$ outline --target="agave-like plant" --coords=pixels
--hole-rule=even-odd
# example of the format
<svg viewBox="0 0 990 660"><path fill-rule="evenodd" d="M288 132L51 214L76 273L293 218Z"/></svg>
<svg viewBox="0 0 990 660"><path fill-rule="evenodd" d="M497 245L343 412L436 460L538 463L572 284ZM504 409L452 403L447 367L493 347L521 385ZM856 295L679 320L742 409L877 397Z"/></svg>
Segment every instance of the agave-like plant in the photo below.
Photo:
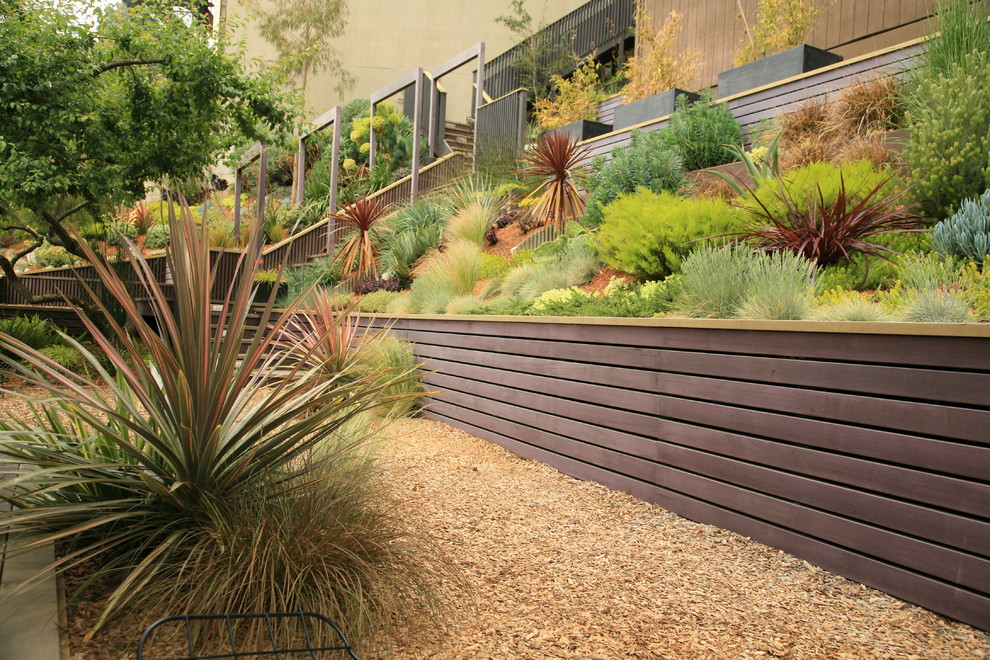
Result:
<svg viewBox="0 0 990 660"><path fill-rule="evenodd" d="M524 165L519 173L529 186L525 197L535 198L536 202L529 207L527 212L537 224L544 225L552 221L561 232L569 220L575 220L584 215L585 201L574 180L574 174L586 158L588 151L586 147L579 147L577 142L568 133L553 132L543 136L531 151L526 152L522 158Z"/></svg>
<svg viewBox="0 0 990 660"><path fill-rule="evenodd" d="M763 251L772 252L783 250L797 254L820 266L836 263L842 259L848 259L856 252L890 261L886 254L898 254L893 249L869 239L884 234L925 231L921 224L922 218L912 211L914 205L904 206L897 203L907 190L882 195L882 191L890 179L884 180L861 196L849 193L840 174L840 184L836 202L827 204L819 186L817 198L803 199L793 198L788 187L780 180L777 195L784 207L784 213L774 213L756 194L752 195L753 204L736 203L737 207L751 214L755 222L741 232L723 235L741 238Z"/></svg>
<svg viewBox="0 0 990 660"><path fill-rule="evenodd" d="M392 231L380 221L389 213L389 206L382 204L379 199L364 197L360 198L329 217L339 225L334 232L343 235L344 241L338 249L334 264L339 264L345 273L356 276L360 279L378 275L377 264L379 245L376 234Z"/></svg>
<svg viewBox="0 0 990 660"><path fill-rule="evenodd" d="M211 266L206 222L198 229L185 206L183 217L174 223L168 261L174 285L167 294L133 244L128 244L131 283L94 254L88 255L108 296L81 284L104 319L82 315L96 350L65 337L83 355L97 386L10 336L0 335L0 349L20 360L13 366L21 379L46 391L44 397L28 401L29 418L0 422L0 499L11 507L0 515L0 534L11 534L2 555L9 557L52 542L71 541L50 569L60 571L97 558L99 575L114 573L120 580L96 626L142 598L161 579L188 565L189 539L209 537L226 507L247 501L263 504L291 496L332 477L334 457L353 448L353 443L340 443L338 431L358 415L383 403L378 396L389 384L373 374L357 378L328 377L312 344L284 343L294 304L277 316L266 306L258 332L252 332L248 320L258 260L242 255L237 275L230 283L217 313L210 296L218 272ZM315 332L314 342L340 331L346 317L340 316ZM325 573L344 575L347 571L320 555L309 559ZM131 291L136 283L155 320L147 322ZM292 599L303 584L287 589L281 583L259 587ZM226 607L234 601L229 588L217 589L212 606ZM220 557L229 570L252 570L249 554L244 564ZM255 228L247 255L261 249L261 234ZM126 323L108 309L105 298L124 311ZM242 576L227 583L244 586L259 580ZM183 602L186 612L211 605ZM332 592L332 585L318 584L318 593ZM317 452L326 442L335 450Z"/></svg>

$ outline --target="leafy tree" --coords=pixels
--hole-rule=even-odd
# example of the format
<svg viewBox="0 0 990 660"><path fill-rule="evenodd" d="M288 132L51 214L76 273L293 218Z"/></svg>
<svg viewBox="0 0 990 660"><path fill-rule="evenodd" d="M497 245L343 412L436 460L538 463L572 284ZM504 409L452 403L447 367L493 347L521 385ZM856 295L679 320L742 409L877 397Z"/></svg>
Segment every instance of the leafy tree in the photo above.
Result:
<svg viewBox="0 0 990 660"><path fill-rule="evenodd" d="M333 39L344 34L347 25L348 9L346 0L251 0L252 13L258 21L258 30L262 37L277 49L279 66L298 79L300 91L304 99L311 75L321 71L328 71L338 78L337 91L342 94L354 84L353 76L345 70L332 44Z"/></svg>
<svg viewBox="0 0 990 660"><path fill-rule="evenodd" d="M14 265L46 239L80 257L87 257L68 227L71 219L82 210L96 210L144 197L144 182L196 176L234 146L286 128L291 116L273 78L246 74L237 57L226 52L229 45L196 22L190 25L168 5L148 1L123 10L87 6L94 20L81 22L76 15L41 0L0 0L0 185L0 223L4 231L22 230L33 236L33 243L13 256L0 256L0 270L29 301L39 301L18 284Z"/></svg>

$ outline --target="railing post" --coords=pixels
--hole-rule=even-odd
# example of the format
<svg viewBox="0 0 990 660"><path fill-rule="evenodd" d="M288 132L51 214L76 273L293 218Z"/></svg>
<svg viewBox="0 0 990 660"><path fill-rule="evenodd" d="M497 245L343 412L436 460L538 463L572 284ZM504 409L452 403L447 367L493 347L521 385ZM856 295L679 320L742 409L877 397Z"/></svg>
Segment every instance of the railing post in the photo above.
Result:
<svg viewBox="0 0 990 660"><path fill-rule="evenodd" d="M418 192L420 161L420 151L422 128L422 109L424 72L422 68L417 68L416 73L414 92L413 143L411 193L411 201L415 201L417 197Z"/></svg>

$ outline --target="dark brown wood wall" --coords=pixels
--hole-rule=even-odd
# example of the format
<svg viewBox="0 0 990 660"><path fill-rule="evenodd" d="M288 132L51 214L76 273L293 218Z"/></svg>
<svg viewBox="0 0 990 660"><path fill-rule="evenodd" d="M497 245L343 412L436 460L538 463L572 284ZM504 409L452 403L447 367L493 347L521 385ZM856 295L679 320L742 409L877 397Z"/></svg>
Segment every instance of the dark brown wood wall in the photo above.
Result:
<svg viewBox="0 0 990 660"><path fill-rule="evenodd" d="M834 0L830 7L821 14L811 32L807 43L839 54L848 58L883 49L922 36L926 32L927 18L933 10L935 0ZM750 27L754 25L758 0L644 0L657 29L672 11L682 14L679 48L696 48L702 54L698 74L693 87L699 89L717 84L718 73L731 68L733 55L746 38L743 21L739 17L740 3Z"/></svg>
<svg viewBox="0 0 990 660"><path fill-rule="evenodd" d="M990 332L978 337L848 334L830 331L835 325L808 332L407 318L397 321L393 331L415 342L417 355L426 362L428 385L441 393L430 400L427 415L504 446L521 456L543 461L568 474L632 493L691 519L733 530L896 596L985 629L990 629Z"/></svg>

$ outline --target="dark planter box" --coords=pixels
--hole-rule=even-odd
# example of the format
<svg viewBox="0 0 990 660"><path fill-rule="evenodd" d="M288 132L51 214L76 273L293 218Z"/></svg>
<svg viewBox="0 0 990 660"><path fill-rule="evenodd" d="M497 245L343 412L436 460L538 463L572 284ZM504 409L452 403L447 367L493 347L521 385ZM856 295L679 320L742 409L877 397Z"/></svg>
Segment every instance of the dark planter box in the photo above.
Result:
<svg viewBox="0 0 990 660"><path fill-rule="evenodd" d="M578 141L582 141L608 133L613 130L612 125L586 120L580 120L553 130L552 133L564 133L569 135Z"/></svg>
<svg viewBox="0 0 990 660"><path fill-rule="evenodd" d="M718 79L718 91L720 99L742 92L769 84L842 61L842 56L804 44L720 73Z"/></svg>
<svg viewBox="0 0 990 660"><path fill-rule="evenodd" d="M689 103L700 99L698 94L675 88L655 95L616 107L614 111L613 122L614 130L618 130L654 119L670 115L674 112L676 96L685 95Z"/></svg>
<svg viewBox="0 0 990 660"><path fill-rule="evenodd" d="M268 301L275 286L276 283L264 281L262 282L257 282L257 291L253 301L257 304L266 304ZM284 294L288 289L288 283L283 281L278 284L278 291L276 294L276 298Z"/></svg>

